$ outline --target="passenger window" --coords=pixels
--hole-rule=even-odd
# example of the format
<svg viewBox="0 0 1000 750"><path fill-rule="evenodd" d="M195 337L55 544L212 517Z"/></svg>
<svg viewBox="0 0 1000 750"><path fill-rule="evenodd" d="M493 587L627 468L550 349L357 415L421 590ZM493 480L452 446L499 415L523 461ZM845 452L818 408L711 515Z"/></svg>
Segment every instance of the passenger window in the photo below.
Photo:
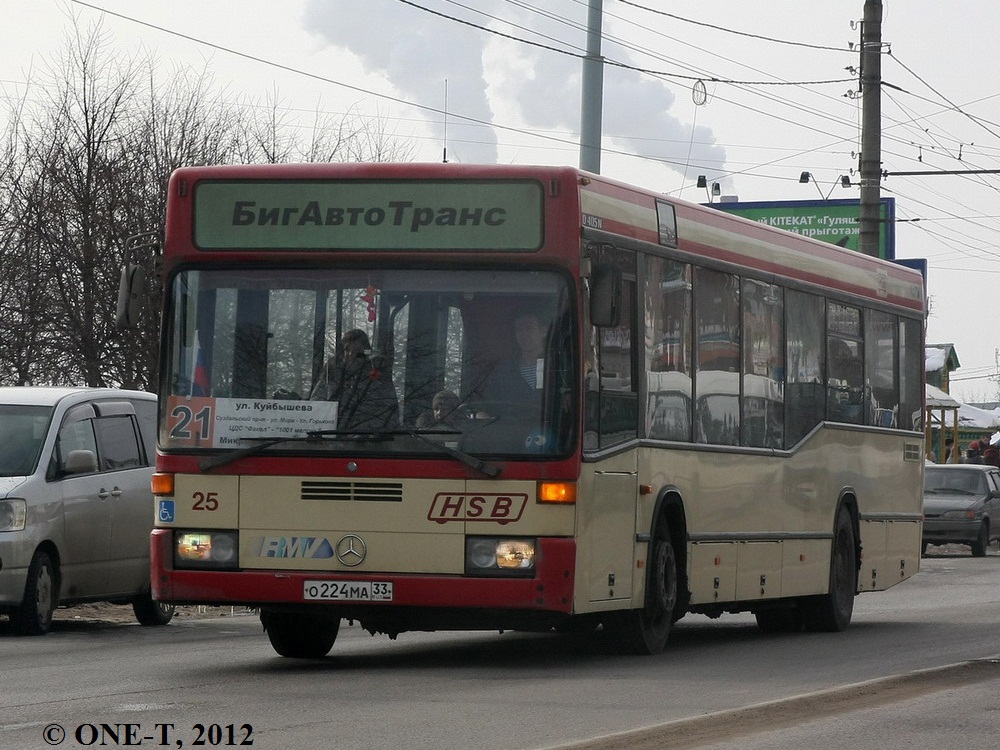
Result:
<svg viewBox="0 0 1000 750"><path fill-rule="evenodd" d="M824 419L825 411L824 385L822 378L824 367L822 326L817 326L817 321L822 321L824 314L824 299L813 295L789 290L785 298L786 342L786 372L787 386L785 404L785 447L792 447Z"/></svg>
<svg viewBox="0 0 1000 750"><path fill-rule="evenodd" d="M827 362L828 418L833 421L860 424L865 423L865 389L864 355L862 340L861 313L860 309L830 302L827 308Z"/></svg>
<svg viewBox="0 0 1000 750"><path fill-rule="evenodd" d="M866 379L870 389L869 400L870 413L867 422L876 426L894 428L898 426L899 392L894 354L897 349L896 338L898 327L895 316L877 311L868 310L865 314L865 349L866 361L865 365Z"/></svg>
<svg viewBox="0 0 1000 750"><path fill-rule="evenodd" d="M740 290L738 276L696 267L694 279L695 339L695 418L694 425L696 442L721 445L738 445L740 441Z"/></svg>
<svg viewBox="0 0 1000 750"><path fill-rule="evenodd" d="M597 364L599 395L595 409L593 405L588 408L588 430L596 431L600 448L616 444L636 437L638 425L638 398L632 365L633 357L632 345L636 321L634 306L635 282L626 279L622 291L622 317L620 326L595 329L595 341L597 345Z"/></svg>
<svg viewBox="0 0 1000 750"><path fill-rule="evenodd" d="M143 466L134 421L128 414L98 418L94 423L100 447L99 456L99 466L101 471L111 471L135 468Z"/></svg>
<svg viewBox="0 0 1000 750"><path fill-rule="evenodd" d="M691 303L692 273L690 265L649 256L644 309L649 346L645 347L647 396L646 407L646 435L656 439L691 441L691 390L693 365L692 354L692 322Z"/></svg>
<svg viewBox="0 0 1000 750"><path fill-rule="evenodd" d="M783 447L784 417L784 400L783 385L785 366L783 327L783 288L746 278L743 282L743 355L742 426L742 444L755 447L779 448Z"/></svg>
<svg viewBox="0 0 1000 750"><path fill-rule="evenodd" d="M59 476L66 472L66 462L71 453L75 451L89 451L96 457L98 455L96 438L94 433L93 424L94 420L87 419L64 424L60 430L57 440L56 448L53 454L49 475Z"/></svg>

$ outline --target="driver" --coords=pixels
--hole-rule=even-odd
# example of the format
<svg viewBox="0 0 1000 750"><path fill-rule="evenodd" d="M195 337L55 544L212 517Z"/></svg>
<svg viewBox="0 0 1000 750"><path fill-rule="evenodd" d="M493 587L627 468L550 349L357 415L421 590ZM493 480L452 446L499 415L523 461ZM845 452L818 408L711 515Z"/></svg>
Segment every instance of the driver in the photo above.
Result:
<svg viewBox="0 0 1000 750"><path fill-rule="evenodd" d="M536 312L521 312L514 320L513 333L518 355L509 359L498 361L487 378L483 392L483 396L486 400L511 405L533 405L539 403L541 390L543 386L544 354L547 335L547 329Z"/></svg>

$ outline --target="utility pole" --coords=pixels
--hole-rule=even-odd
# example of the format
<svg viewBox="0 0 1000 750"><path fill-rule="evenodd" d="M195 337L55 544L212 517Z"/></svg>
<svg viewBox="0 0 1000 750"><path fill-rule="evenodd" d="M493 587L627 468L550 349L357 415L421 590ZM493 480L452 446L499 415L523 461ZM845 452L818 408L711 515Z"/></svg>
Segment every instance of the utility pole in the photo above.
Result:
<svg viewBox="0 0 1000 750"><path fill-rule="evenodd" d="M861 62L862 114L861 153L859 161L860 184L859 237L859 250L864 254L875 257L879 256L880 222L881 138L881 52L882 0L865 0L862 33Z"/></svg>
<svg viewBox="0 0 1000 750"><path fill-rule="evenodd" d="M583 62L582 79L581 126L580 153L580 168L595 173L600 173L601 163L602 114L603 104L603 58L601 54L602 22L602 0L589 0L588 13L587 50Z"/></svg>

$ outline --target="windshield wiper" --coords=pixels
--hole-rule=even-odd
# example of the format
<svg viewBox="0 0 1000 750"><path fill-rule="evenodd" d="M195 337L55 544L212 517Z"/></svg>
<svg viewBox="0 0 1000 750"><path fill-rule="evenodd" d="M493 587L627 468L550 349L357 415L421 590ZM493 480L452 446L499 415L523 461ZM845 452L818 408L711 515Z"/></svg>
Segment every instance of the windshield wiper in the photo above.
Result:
<svg viewBox="0 0 1000 750"><path fill-rule="evenodd" d="M344 431L332 429L311 431L301 435L270 438L243 438L251 440L260 440L261 442L226 453L220 454L199 461L199 468L203 471L225 465L241 458L259 454L272 446L288 442L318 442L328 437L350 437L351 439L371 441L387 439L392 434L383 431L370 433L351 430Z"/></svg>
<svg viewBox="0 0 1000 750"><path fill-rule="evenodd" d="M412 436L424 443L431 445L473 469L491 478L497 477L501 471L500 467L485 462L469 454L450 446L430 439L427 434L446 435L451 434L461 434L460 430L430 430L426 434L415 430L413 431L405 431L404 433Z"/></svg>
<svg viewBox="0 0 1000 750"><path fill-rule="evenodd" d="M216 455L199 461L199 468L203 471L222 466L242 458L260 454L272 446L288 442L318 442L330 437L338 437L361 441L372 441L385 440L397 435L411 436L433 447L492 479L500 474L500 468L450 446L439 443L416 430L399 430L364 432L352 430L332 430L309 431L303 435L268 438L258 438L261 442L226 453ZM453 434L461 434L460 431L430 430L428 434L442 435Z"/></svg>

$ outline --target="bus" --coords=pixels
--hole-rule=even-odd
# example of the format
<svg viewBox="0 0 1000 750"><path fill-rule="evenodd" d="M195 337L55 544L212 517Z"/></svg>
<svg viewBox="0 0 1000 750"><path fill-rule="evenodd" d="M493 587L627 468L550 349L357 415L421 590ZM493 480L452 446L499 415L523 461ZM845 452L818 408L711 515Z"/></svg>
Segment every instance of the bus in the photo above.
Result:
<svg viewBox="0 0 1000 750"><path fill-rule="evenodd" d="M151 538L153 595L162 603L246 606L255 609L277 654L318 659L331 651L342 620L393 638L406 631L469 630L593 632L626 653L661 653L673 625L684 616L750 612L764 631L841 631L849 625L857 593L885 590L918 572L921 544L924 288L920 274L898 265L569 167L347 163L180 168L170 178L162 265L163 299L155 526ZM143 274L126 268L120 298L127 322ZM374 408L358 406L377 391Z"/></svg>

